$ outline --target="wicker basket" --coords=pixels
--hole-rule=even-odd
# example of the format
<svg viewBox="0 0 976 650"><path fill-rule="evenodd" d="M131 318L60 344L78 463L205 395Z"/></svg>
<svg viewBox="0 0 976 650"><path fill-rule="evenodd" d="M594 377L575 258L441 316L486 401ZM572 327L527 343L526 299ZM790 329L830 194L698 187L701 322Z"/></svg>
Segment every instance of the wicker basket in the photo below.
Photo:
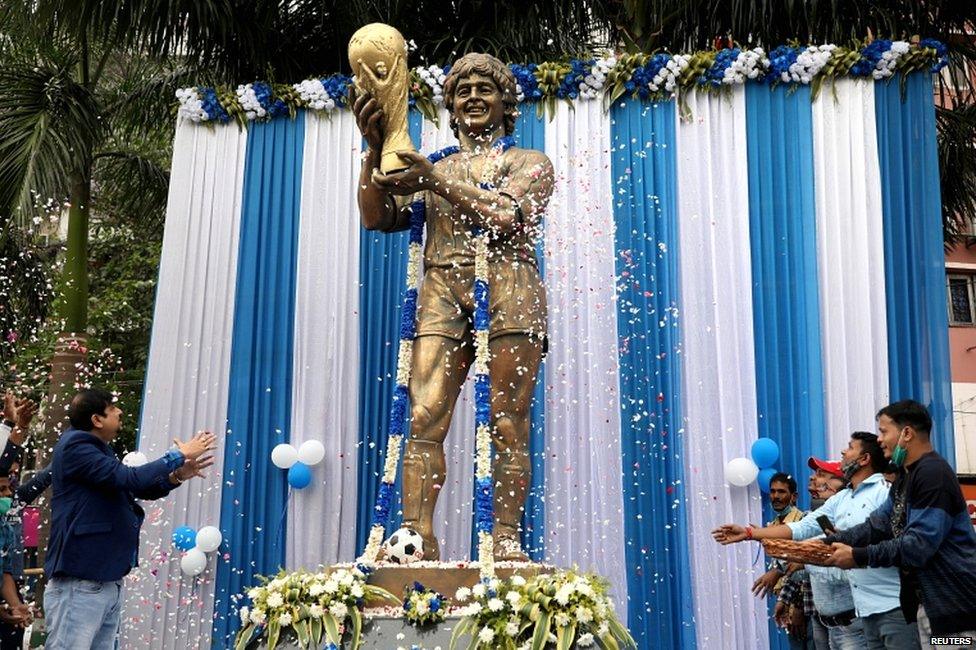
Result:
<svg viewBox="0 0 976 650"><path fill-rule="evenodd" d="M773 557L796 563L826 566L832 551L831 547L819 541L808 541L802 542L780 539L763 539L762 544L767 555Z"/></svg>

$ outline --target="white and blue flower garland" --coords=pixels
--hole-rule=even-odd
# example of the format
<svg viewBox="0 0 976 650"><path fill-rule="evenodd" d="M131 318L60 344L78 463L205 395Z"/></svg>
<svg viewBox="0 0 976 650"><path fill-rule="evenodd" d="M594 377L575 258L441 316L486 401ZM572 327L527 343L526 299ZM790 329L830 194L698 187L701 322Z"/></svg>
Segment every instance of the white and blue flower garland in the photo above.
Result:
<svg viewBox="0 0 976 650"><path fill-rule="evenodd" d="M937 72L948 63L948 47L935 39L923 39L916 43L879 39L854 47L831 45L783 45L767 53L761 48L749 49L734 47L683 54L660 52L652 54L622 54L605 58L569 59L557 62L514 63L509 66L516 79L518 100L553 107L556 101L587 101L602 98L609 104L626 95L641 99L663 99L693 90L713 91L752 81L776 84L812 85L815 96L825 81L848 76L883 80L917 71ZM294 116L300 108L328 113L345 106L352 77L336 74L328 77L309 79L293 85L271 85L261 81L232 88L188 87L176 91L179 117L200 123L225 123L235 119L242 125L254 120L265 120L286 115ZM443 105L443 85L451 66L429 65L412 69L408 100L430 120L436 121L438 109Z"/></svg>

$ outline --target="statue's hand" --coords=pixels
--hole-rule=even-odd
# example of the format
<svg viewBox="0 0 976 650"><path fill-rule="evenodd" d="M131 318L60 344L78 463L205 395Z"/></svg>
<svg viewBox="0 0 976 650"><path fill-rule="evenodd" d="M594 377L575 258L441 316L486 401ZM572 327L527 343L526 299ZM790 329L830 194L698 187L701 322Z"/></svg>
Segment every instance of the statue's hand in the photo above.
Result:
<svg viewBox="0 0 976 650"><path fill-rule="evenodd" d="M411 163L407 169L399 172L384 174L377 170L373 170L372 179L373 184L385 192L396 195L408 195L425 190L432 189L439 181L433 165L425 156L414 151L400 151L396 153L400 158Z"/></svg>
<svg viewBox="0 0 976 650"><path fill-rule="evenodd" d="M355 99L352 105L357 125L369 148L378 151L382 148L384 137L382 123L383 111L376 99L366 92L361 92Z"/></svg>

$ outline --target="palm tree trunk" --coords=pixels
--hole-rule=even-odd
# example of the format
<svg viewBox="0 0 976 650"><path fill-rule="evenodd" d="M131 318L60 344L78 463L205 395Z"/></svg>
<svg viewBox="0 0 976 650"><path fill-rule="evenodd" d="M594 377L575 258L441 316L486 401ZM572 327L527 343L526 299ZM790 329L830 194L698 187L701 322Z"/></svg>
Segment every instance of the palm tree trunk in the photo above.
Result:
<svg viewBox="0 0 976 650"><path fill-rule="evenodd" d="M43 444L38 445L36 453L36 467L44 467L49 463L54 447L66 425L68 404L76 392L76 380L78 367L85 361L87 350L86 343L88 288L87 252L90 196L91 191L90 170L73 175L70 201L66 259L64 274L62 305L65 330L59 336L52 359L52 370L47 403ZM38 544L39 560L42 567L50 530L50 517L42 517Z"/></svg>

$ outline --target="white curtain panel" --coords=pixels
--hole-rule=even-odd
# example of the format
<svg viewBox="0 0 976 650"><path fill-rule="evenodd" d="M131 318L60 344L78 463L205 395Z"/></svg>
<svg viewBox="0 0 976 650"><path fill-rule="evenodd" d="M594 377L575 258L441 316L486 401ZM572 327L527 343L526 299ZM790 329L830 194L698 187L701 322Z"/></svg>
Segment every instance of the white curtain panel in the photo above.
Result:
<svg viewBox="0 0 976 650"><path fill-rule="evenodd" d="M882 219L881 185L875 119L874 82L844 79L824 88L813 104L813 124L818 258L828 457L838 459L840 450L847 446L851 432L856 430L875 431L874 413L888 402L887 326Z"/></svg>
<svg viewBox="0 0 976 650"><path fill-rule="evenodd" d="M181 576L178 553L170 542L173 529L180 526L219 526L223 460L238 247L238 231L247 136L244 130L230 127L205 128L185 122L178 125L175 139L168 204L138 449L153 459L165 452L174 438L186 439L202 428L219 434L215 462L206 479L195 478L160 501L143 503L147 513L141 536L140 565L126 580L126 599L122 622L121 647L184 650L210 647L214 576L218 554L211 554L206 572L195 578Z"/></svg>
<svg viewBox="0 0 976 650"><path fill-rule="evenodd" d="M286 546L286 565L289 569L310 568L356 558L356 521L358 504L359 292L359 252L361 228L356 195L360 164L361 138L351 112L342 110L328 116L306 111L296 286L292 388L291 443L297 448L306 440L319 440L327 449L323 461L312 468L313 482L303 490L292 490L288 508Z"/></svg>
<svg viewBox="0 0 976 650"><path fill-rule="evenodd" d="M575 102L575 111L559 101L555 118L546 122L545 149L555 168L556 188L545 223L545 268L549 315L549 350L545 368L546 401L545 410L546 451L545 520L546 560L557 565L595 571L610 579L618 616L626 617L627 572L623 521L616 301L615 296L615 250L610 147L610 118L599 101Z"/></svg>
<svg viewBox="0 0 976 650"><path fill-rule="evenodd" d="M758 433L756 395L749 223L747 148L744 90L738 86L729 97L696 92L686 97L692 115L678 119L677 134L681 295L683 346L683 406L685 418L685 478L697 637L700 648L766 648L768 634L764 602L753 597L749 590L763 564L754 565L755 545L717 546L708 533L718 525L730 522L761 522L761 506L758 489L731 487L724 481L724 465L734 457L748 456Z"/></svg>
<svg viewBox="0 0 976 650"><path fill-rule="evenodd" d="M445 445L446 465L446 480L441 491L435 513L435 531L440 543L442 560L454 560L469 559L471 555L475 433L474 412L473 372L470 372L458 399ZM425 155L459 143L450 128L447 111L441 107L437 125L424 119L420 149Z"/></svg>

